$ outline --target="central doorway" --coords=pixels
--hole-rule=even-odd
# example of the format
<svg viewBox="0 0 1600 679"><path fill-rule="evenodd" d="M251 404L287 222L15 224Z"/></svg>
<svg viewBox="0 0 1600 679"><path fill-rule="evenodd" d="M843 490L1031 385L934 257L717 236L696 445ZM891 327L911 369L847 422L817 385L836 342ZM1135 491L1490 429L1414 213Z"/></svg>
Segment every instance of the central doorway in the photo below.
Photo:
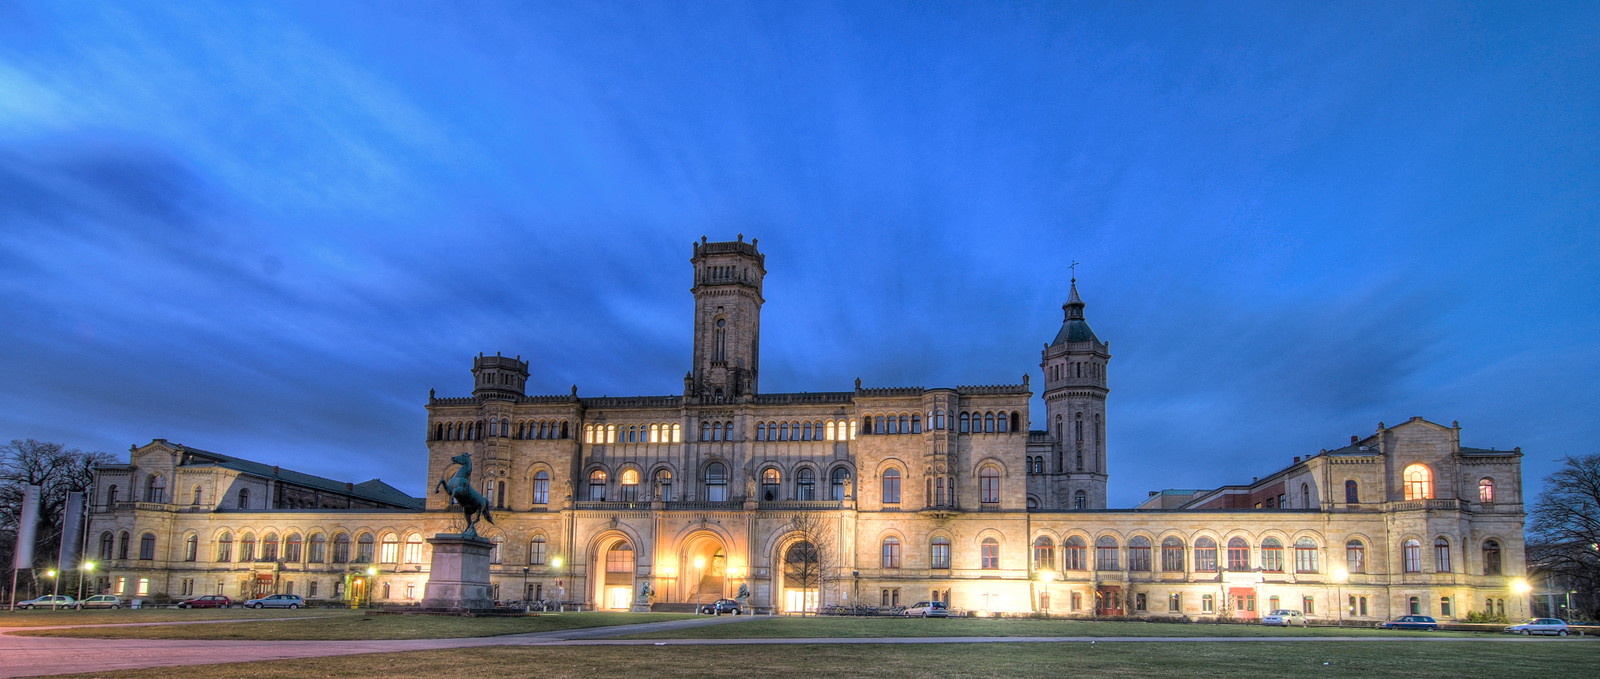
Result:
<svg viewBox="0 0 1600 679"><path fill-rule="evenodd" d="M709 604L719 599L728 597L727 556L723 542L716 536L709 534L701 534L691 538L686 542L680 557L678 585L682 596L681 601L698 604Z"/></svg>
<svg viewBox="0 0 1600 679"><path fill-rule="evenodd" d="M618 539L609 543L602 551L599 561L603 568L602 576L598 580L595 599L598 608L611 610L628 610L631 606L633 595L635 564L635 552L632 544L627 539Z"/></svg>

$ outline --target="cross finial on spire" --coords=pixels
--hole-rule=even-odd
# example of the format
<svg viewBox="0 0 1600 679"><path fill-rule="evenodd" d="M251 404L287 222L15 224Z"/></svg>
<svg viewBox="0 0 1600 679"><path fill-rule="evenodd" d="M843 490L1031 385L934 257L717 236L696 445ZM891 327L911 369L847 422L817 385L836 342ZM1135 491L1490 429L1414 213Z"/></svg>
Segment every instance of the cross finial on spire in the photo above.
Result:
<svg viewBox="0 0 1600 679"><path fill-rule="evenodd" d="M1076 268L1080 263L1074 260L1070 263L1069 268L1072 272L1072 281L1075 282L1076 278Z"/></svg>

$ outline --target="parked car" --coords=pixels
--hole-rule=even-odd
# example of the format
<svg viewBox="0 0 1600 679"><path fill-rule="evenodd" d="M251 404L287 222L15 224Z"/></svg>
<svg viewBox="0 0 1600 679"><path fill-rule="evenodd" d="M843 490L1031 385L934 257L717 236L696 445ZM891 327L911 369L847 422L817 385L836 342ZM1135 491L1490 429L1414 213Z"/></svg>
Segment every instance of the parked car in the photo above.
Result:
<svg viewBox="0 0 1600 679"><path fill-rule="evenodd" d="M1436 631L1439 627L1437 621L1429 616L1415 615L1406 615L1395 620L1379 623L1378 627L1384 629L1402 629Z"/></svg>
<svg viewBox="0 0 1600 679"><path fill-rule="evenodd" d="M222 595L206 595L183 601L177 604L178 608L186 609L191 608L230 608L233 603L229 597Z"/></svg>
<svg viewBox="0 0 1600 679"><path fill-rule="evenodd" d="M903 610L902 615L907 617L940 618L945 618L949 617L949 611L947 605L941 601L924 601L918 602Z"/></svg>
<svg viewBox="0 0 1600 679"><path fill-rule="evenodd" d="M76 601L73 597L65 595L47 595L26 601L18 602L16 606L23 609L44 608L70 608L75 606Z"/></svg>
<svg viewBox="0 0 1600 679"><path fill-rule="evenodd" d="M305 605L302 596L290 594L275 594L266 597L248 600L242 604L246 607L258 609L265 608L279 608L298 609Z"/></svg>
<svg viewBox="0 0 1600 679"><path fill-rule="evenodd" d="M118 609L122 607L123 602L119 597L112 595L96 595L81 600L76 604L76 608L80 609L91 608L105 608Z"/></svg>
<svg viewBox="0 0 1600 679"><path fill-rule="evenodd" d="M1304 627L1308 626L1308 620L1302 611L1289 609L1277 609L1262 617L1260 624L1287 627L1293 625Z"/></svg>
<svg viewBox="0 0 1600 679"><path fill-rule="evenodd" d="M719 599L713 603L705 605L700 608L700 613L710 615L714 614L731 613L735 615L741 614L742 610L738 602L732 599Z"/></svg>
<svg viewBox="0 0 1600 679"><path fill-rule="evenodd" d="M1509 633L1519 633L1525 636L1536 634L1547 635L1554 635L1564 637L1569 635L1569 626L1565 621L1553 618L1535 618L1523 623L1507 627L1505 631Z"/></svg>

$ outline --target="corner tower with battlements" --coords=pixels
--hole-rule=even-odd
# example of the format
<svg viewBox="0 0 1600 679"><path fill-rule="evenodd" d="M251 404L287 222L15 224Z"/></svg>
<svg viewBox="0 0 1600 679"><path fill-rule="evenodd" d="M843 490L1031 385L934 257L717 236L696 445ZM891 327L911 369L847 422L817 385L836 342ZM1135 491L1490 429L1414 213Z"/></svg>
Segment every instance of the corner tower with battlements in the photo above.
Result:
<svg viewBox="0 0 1600 679"><path fill-rule="evenodd" d="M757 249L755 239L746 244L741 233L735 242L709 242L703 237L693 248L694 285L691 289L695 301L693 367L685 379L686 396L699 399L703 403L728 402L755 395L758 389L760 313L763 302L764 257Z"/></svg>

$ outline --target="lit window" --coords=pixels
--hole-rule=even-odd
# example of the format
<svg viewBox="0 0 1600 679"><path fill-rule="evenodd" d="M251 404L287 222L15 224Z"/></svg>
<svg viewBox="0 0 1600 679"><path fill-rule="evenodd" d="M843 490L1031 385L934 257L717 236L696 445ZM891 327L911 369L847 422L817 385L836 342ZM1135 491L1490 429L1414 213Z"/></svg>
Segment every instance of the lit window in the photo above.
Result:
<svg viewBox="0 0 1600 679"><path fill-rule="evenodd" d="M589 487L590 491L589 496L590 501L605 501L607 475L605 471L596 469L589 476Z"/></svg>
<svg viewBox="0 0 1600 679"><path fill-rule="evenodd" d="M422 563L423 546L423 540L419 534L412 534L407 537L404 550L404 562L408 564L418 564Z"/></svg>
<svg viewBox="0 0 1600 679"><path fill-rule="evenodd" d="M630 502L637 501L637 493L639 482L639 472L635 469L630 468L623 471L620 481L621 500Z"/></svg>
<svg viewBox="0 0 1600 679"><path fill-rule="evenodd" d="M397 563L399 556L399 544L398 537L392 533L386 533L381 540L380 562L385 563Z"/></svg>
<svg viewBox="0 0 1600 679"><path fill-rule="evenodd" d="M1413 464L1406 467L1403 472L1404 488L1404 500L1416 500L1431 499L1433 495L1431 472L1427 467L1419 464Z"/></svg>
<svg viewBox="0 0 1600 679"><path fill-rule="evenodd" d="M634 569L634 553L630 543L623 542L618 544L607 552L606 563L606 572L611 573L631 573Z"/></svg>
<svg viewBox="0 0 1600 679"><path fill-rule="evenodd" d="M1495 489L1493 479L1485 477L1479 480L1479 495L1481 503L1488 504L1495 502Z"/></svg>
<svg viewBox="0 0 1600 679"><path fill-rule="evenodd" d="M781 483L781 476L779 471L775 468L768 468L762 471L762 499L766 501L773 501L779 499L780 492L779 487Z"/></svg>

